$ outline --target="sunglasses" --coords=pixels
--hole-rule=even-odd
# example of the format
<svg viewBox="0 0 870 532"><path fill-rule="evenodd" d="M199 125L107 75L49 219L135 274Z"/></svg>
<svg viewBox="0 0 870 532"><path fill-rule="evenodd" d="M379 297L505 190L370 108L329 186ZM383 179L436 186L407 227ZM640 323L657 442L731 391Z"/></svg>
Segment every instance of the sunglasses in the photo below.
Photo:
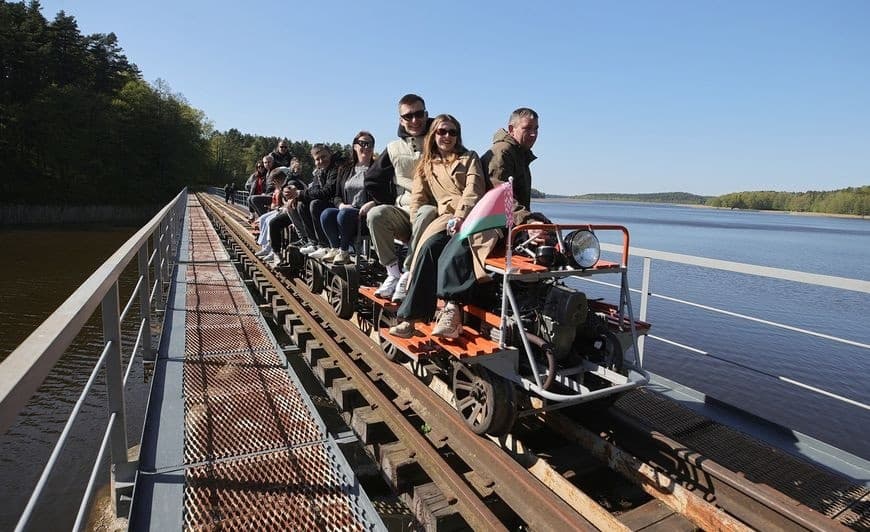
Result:
<svg viewBox="0 0 870 532"><path fill-rule="evenodd" d="M459 132L455 129L440 128L435 131L436 135L440 136L444 136L457 137Z"/></svg>
<svg viewBox="0 0 870 532"><path fill-rule="evenodd" d="M279 146L279 149L287 149L288 147L289 146L281 145L283 146Z"/></svg>
<svg viewBox="0 0 870 532"><path fill-rule="evenodd" d="M410 121L414 119L423 119L426 113L425 109L420 110L400 115L400 118L406 121Z"/></svg>
<svg viewBox="0 0 870 532"><path fill-rule="evenodd" d="M372 143L368 141L364 140L355 140L353 144L358 145L362 148L368 148L372 146Z"/></svg>

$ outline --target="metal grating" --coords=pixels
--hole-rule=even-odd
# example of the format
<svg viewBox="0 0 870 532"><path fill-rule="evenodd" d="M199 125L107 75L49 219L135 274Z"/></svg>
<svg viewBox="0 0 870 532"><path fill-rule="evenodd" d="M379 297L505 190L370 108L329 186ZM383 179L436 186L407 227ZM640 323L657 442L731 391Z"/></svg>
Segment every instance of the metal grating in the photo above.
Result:
<svg viewBox="0 0 870 532"><path fill-rule="evenodd" d="M322 440L325 436L315 421L298 391L290 388L279 391L259 390L216 398L208 397L203 403L186 403L185 463L195 463L290 447Z"/></svg>
<svg viewBox="0 0 870 532"><path fill-rule="evenodd" d="M334 444L329 441L315 412L287 371L286 364L233 264L216 262L230 259L202 208L189 209L189 255L185 283L185 356L182 381L185 418L183 460L186 467L183 506L183 527L187 530L221 529L238 530L371 530L379 520L343 460L335 454Z"/></svg>
<svg viewBox="0 0 870 532"><path fill-rule="evenodd" d="M186 357L185 362L195 363L198 362L211 362L215 360L220 360L226 357L231 357L235 360L240 361L240 365L256 367L281 367L286 369L285 359L279 355L277 351L272 350L256 352L243 351L232 353L216 353L202 354Z"/></svg>
<svg viewBox="0 0 870 532"><path fill-rule="evenodd" d="M241 287L236 289L228 288L223 290L215 289L212 287L201 287L196 285L194 290L188 290L186 297L186 307L188 310L209 309L218 306L228 306L232 308L238 308L255 306Z"/></svg>
<svg viewBox="0 0 870 532"><path fill-rule="evenodd" d="M274 349L273 341L255 316L245 316L217 315L211 314L211 318L231 319L235 317L235 323L222 326L217 325L207 326L201 325L201 320L195 319L188 319L185 342L185 356L194 356L215 353L237 351L258 351Z"/></svg>
<svg viewBox="0 0 870 532"><path fill-rule="evenodd" d="M183 373L185 398L190 403L203 403L212 398L216 399L235 394L263 390L271 393L292 385L283 366L253 363L245 355L217 355L207 359L185 363Z"/></svg>
<svg viewBox="0 0 870 532"><path fill-rule="evenodd" d="M857 502L868 493L867 489L791 455L762 443L735 430L709 420L680 405L657 394L642 390L636 390L620 398L615 405L622 411L667 436L672 438L753 482L770 486L806 506L831 518L835 518L849 507L861 506ZM866 520L867 512L865 507L864 516Z"/></svg>
<svg viewBox="0 0 870 532"><path fill-rule="evenodd" d="M244 286L234 266L225 264L203 264L193 263L188 266L187 275L187 283L202 286L210 286L228 287Z"/></svg>
<svg viewBox="0 0 870 532"><path fill-rule="evenodd" d="M364 531L362 511L357 505L355 493L358 488L337 472L325 445L310 445L303 447L233 461L189 468L186 472L184 519L184 530L224 529L229 530L335 530Z"/></svg>

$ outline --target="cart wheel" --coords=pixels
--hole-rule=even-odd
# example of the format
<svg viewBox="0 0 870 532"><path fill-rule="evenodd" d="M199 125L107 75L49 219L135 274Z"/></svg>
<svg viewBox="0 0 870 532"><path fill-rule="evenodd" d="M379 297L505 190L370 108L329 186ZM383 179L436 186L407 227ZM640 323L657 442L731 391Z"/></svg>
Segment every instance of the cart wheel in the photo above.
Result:
<svg viewBox="0 0 870 532"><path fill-rule="evenodd" d="M406 357L401 351L380 333L381 328L388 328L397 324L397 319L394 313L381 307L378 311L378 336L381 349L388 360L399 363L403 363Z"/></svg>
<svg viewBox="0 0 870 532"><path fill-rule="evenodd" d="M301 254L297 248L293 246L286 247L286 262L288 263L290 272L289 272L292 277L299 277L305 275L304 267L305 261L305 256Z"/></svg>
<svg viewBox="0 0 870 532"><path fill-rule="evenodd" d="M354 309L354 302L351 297L349 284L339 275L333 273L330 277L327 293L327 297L336 315L341 319L348 319L353 315Z"/></svg>
<svg viewBox="0 0 870 532"><path fill-rule="evenodd" d="M323 274L318 263L312 259L306 257L305 261L304 274L306 284L311 292L316 294L321 292L323 289Z"/></svg>
<svg viewBox="0 0 870 532"><path fill-rule="evenodd" d="M364 298L360 298L362 303L364 302L370 304L360 304L356 310L356 323L361 332L369 337L374 329L374 321L372 315L372 310L370 302Z"/></svg>
<svg viewBox="0 0 870 532"><path fill-rule="evenodd" d="M512 383L492 373L479 365L470 366L456 361L453 368L453 381L454 405L469 427L477 434L501 435L510 431L517 416L517 398L516 391Z"/></svg>

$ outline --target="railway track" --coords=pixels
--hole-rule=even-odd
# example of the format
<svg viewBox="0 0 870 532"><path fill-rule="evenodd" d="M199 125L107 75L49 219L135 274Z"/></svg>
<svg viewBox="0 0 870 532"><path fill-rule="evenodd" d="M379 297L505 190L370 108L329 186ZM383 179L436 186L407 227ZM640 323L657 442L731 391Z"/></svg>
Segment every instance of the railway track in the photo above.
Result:
<svg viewBox="0 0 870 532"><path fill-rule="evenodd" d="M241 212L209 196L199 196L226 245L279 325L287 332L306 362L336 404L368 454L379 467L383 478L426 528L516 529L691 530L805 529L818 530L847 529L839 523L795 503L790 510L787 497L772 498L788 516L774 519L760 507L751 485L731 487L745 497L730 497L727 511L711 503L710 490L695 489L679 475L693 469L690 457L677 458L666 468L641 461L601 437L602 429L589 430L566 416L553 413L525 417L512 434L493 440L473 434L451 405L452 395L448 385L430 368L388 361L371 335L373 327L355 319L345 320L336 317L328 300L311 292L305 282L268 269L253 255L257 248ZM647 434L651 447L655 435Z"/></svg>

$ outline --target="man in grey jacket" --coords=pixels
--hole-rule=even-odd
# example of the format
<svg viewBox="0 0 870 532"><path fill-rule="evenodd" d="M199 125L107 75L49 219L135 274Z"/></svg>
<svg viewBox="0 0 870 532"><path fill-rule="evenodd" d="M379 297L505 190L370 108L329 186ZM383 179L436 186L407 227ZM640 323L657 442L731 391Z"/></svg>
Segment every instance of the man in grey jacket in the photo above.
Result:
<svg viewBox="0 0 870 532"><path fill-rule="evenodd" d="M384 151L372 165L365 177L365 189L369 199L375 201L376 205L361 213L366 219L374 250L387 270L387 277L374 294L399 302L407 291L411 263L415 241L429 223L437 217L437 208L433 205L427 205L417 211L415 220L410 220L410 194L416 165L423 151L423 142L431 123L422 97L415 94L407 94L400 99L398 107L400 120L398 133L399 138L389 143ZM411 248L403 265L398 263L394 247L394 239L409 243Z"/></svg>

